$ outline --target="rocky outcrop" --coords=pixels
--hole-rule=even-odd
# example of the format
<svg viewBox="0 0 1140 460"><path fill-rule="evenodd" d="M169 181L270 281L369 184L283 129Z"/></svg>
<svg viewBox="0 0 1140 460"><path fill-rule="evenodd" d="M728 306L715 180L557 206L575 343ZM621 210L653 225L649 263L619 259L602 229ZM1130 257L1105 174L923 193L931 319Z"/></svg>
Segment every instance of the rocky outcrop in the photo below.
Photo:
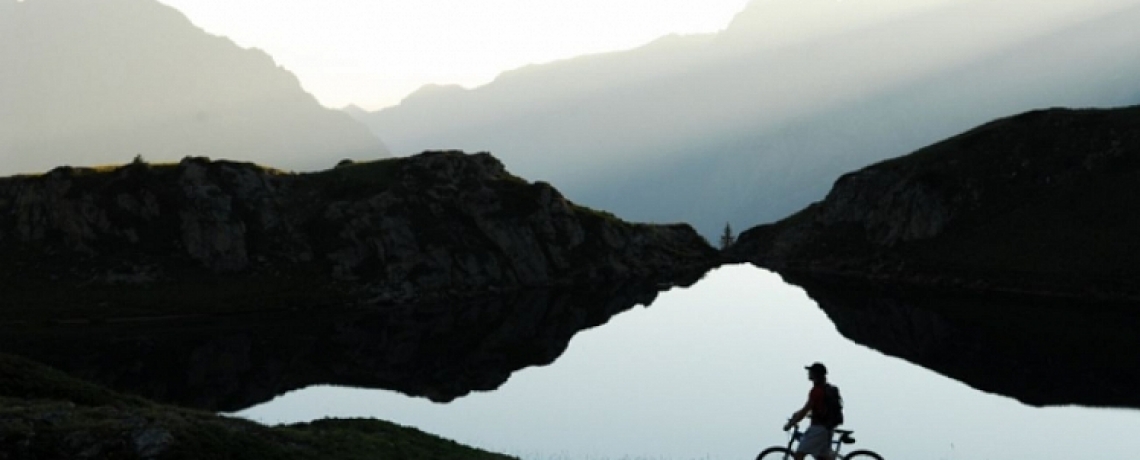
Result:
<svg viewBox="0 0 1140 460"><path fill-rule="evenodd" d="M825 199L784 220L745 231L728 253L729 260L752 262L782 273L886 281L893 283L1100 298L1138 298L1140 292L1130 281L1140 274L1140 245L1133 236L1140 228L1140 219L1135 212L1140 192L1140 107L1107 110L1041 110L996 121L906 156L880 163L840 177Z"/></svg>
<svg viewBox="0 0 1140 460"><path fill-rule="evenodd" d="M249 164L188 157L175 165L150 165L140 162L108 170L58 168L44 175L0 179L0 253L7 262L0 270L5 284L15 287L14 309L34 312L66 306L72 315L94 305L112 317L117 310L144 308L136 314L394 303L465 297L524 289L605 283L621 280L649 280L666 284L702 272L716 263L716 251L687 225L627 224L611 215L573 205L548 184L528 182L508 173L492 155L431 151L414 157L366 163L345 163L332 170L308 174L289 174ZM127 283L136 289L112 289Z"/></svg>

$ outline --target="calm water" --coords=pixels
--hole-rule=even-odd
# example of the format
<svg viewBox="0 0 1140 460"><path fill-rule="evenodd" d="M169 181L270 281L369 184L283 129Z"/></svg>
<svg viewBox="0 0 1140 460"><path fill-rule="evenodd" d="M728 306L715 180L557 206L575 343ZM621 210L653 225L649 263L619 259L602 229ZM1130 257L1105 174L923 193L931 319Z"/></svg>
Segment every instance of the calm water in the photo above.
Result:
<svg viewBox="0 0 1140 460"><path fill-rule="evenodd" d="M550 366L520 370L497 391L472 395L448 404L437 404L387 391L311 386L236 414L268 424L300 422L327 417L373 417L411 426L473 446L536 460L569 459L752 459L761 448L787 440L779 427L805 400L809 386L803 366L817 360L827 364L846 401L846 428L855 430L856 448L873 449L889 459L1067 459L1088 457L1091 450L1099 457L1136 458L1140 453L1140 411L1070 407L1033 408L1003 396L987 394L928 370L865 348L842 337L824 314L801 289L784 283L775 275L746 265L719 268L693 287L663 293L652 306L621 313L604 326L578 333L566 353Z"/></svg>

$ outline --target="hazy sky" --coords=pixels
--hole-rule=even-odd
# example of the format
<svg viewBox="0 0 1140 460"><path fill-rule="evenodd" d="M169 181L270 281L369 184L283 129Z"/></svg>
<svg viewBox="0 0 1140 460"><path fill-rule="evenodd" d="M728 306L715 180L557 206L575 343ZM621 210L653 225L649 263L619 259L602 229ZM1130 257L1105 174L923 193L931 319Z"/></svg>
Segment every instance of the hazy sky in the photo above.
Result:
<svg viewBox="0 0 1140 460"><path fill-rule="evenodd" d="M433 0L289 0L159 0L185 13L190 20L210 33L227 36L243 47L257 47L271 54L279 64L297 75L305 89L327 106L337 108L353 103L372 110L393 104L426 83L459 84L470 87L488 82L501 72L532 63L539 63L591 53L629 49L670 33L708 33L723 29L748 0Z"/></svg>

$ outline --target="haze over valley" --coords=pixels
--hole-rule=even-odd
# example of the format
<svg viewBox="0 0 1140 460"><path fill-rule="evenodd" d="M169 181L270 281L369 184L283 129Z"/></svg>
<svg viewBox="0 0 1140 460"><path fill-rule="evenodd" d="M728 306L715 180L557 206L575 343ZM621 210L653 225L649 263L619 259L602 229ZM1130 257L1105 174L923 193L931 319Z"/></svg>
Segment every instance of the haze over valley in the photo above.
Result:
<svg viewBox="0 0 1140 460"><path fill-rule="evenodd" d="M901 155L989 120L1020 111L1053 106L1116 106L1140 103L1140 63L1134 45L1140 41L1140 1L928 2L901 9L893 1L864 1L752 2L723 32L714 35L666 37L636 50L583 57L506 72L489 85L470 90L457 87L427 86L398 105L369 114L355 111L399 156L437 147L491 151L521 176L554 182L572 199L634 220L691 223L711 238L729 221L735 228L775 220L820 198L838 174L886 158Z"/></svg>
<svg viewBox="0 0 1140 460"><path fill-rule="evenodd" d="M728 222L736 229L775 220L820 198L839 174L887 158L901 155L992 119L1034 108L1112 106L1140 103L1140 65L1132 44L1139 42L1140 1L1126 0L1024 2L942 1L753 1L717 34L666 36L636 49L580 57L506 71L489 84L472 89L446 84L427 84L395 106L370 113L351 105L343 113L321 107L289 71L258 49L242 49L226 38L206 34L174 9L149 0L39 0L23 2L2 2L0 54L10 71L0 74L0 153L5 174L44 171L60 165L84 166L127 162L136 156L162 163L193 155L247 161L304 172L326 168L343 159L367 159L439 149L491 152L522 177L552 182L577 202L638 221L691 223L710 239ZM371 134L346 114L371 127Z"/></svg>
<svg viewBox="0 0 1140 460"><path fill-rule="evenodd" d="M34 0L30 1L2 0L0 4L0 127L0 174L42 172L61 165L86 166L127 163L136 155L153 162L175 162L187 155L255 162L284 169L309 170L328 168L342 159L374 159L389 155L379 138L344 113L325 108L301 88L296 78L260 50L239 48L228 39L206 34L174 9L151 0Z"/></svg>

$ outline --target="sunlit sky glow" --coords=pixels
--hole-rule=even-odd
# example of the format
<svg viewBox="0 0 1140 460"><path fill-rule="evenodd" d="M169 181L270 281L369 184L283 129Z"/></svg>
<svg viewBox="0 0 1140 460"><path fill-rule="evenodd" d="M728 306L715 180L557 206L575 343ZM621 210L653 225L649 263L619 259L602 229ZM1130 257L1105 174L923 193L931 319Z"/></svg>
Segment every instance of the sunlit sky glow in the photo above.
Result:
<svg viewBox="0 0 1140 460"><path fill-rule="evenodd" d="M261 48L274 57L278 64L296 74L304 87L326 106L337 108L353 104L372 110L393 104L424 84L458 84L471 87L489 82L501 72L533 63L540 63L587 54L633 48L668 34L712 33L724 28L748 0L577 0L338 0L333 2L312 0L159 0L183 12L193 23L210 33L228 37L241 46Z"/></svg>

